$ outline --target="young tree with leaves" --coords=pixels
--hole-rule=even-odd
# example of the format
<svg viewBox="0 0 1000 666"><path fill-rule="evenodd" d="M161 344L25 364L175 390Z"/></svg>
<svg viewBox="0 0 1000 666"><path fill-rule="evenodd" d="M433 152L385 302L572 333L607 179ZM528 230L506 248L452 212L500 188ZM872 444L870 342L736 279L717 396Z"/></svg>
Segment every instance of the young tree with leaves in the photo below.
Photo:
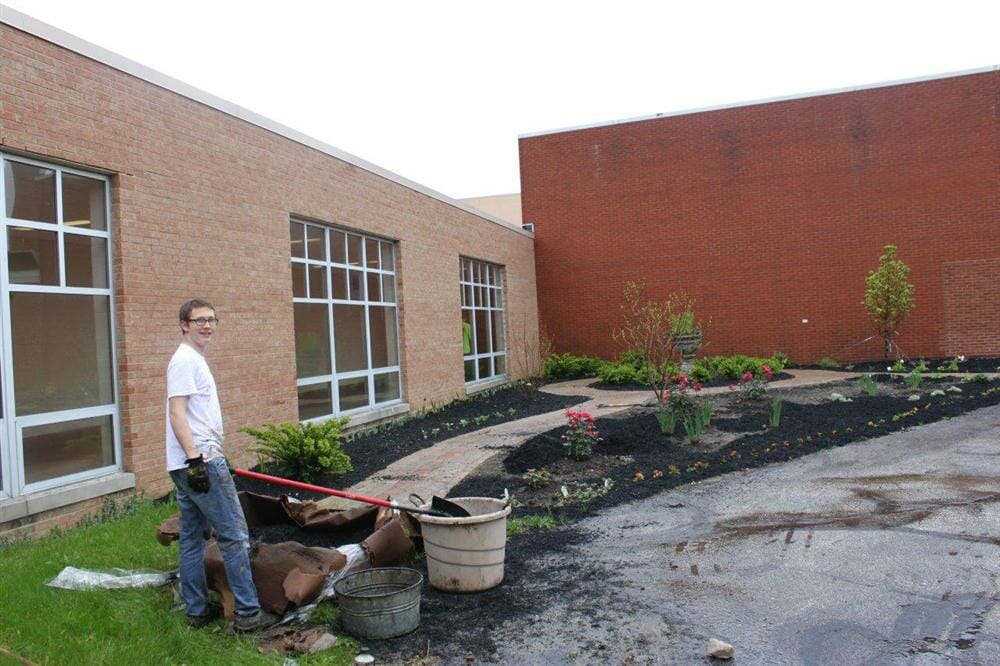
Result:
<svg viewBox="0 0 1000 666"><path fill-rule="evenodd" d="M896 333L900 322L913 310L915 303L913 294L916 287L907 281L910 269L904 262L896 258L896 245L886 245L880 258L878 269L870 272L866 279L865 305L874 322L879 333L883 337L884 347L884 362L888 361L892 343L892 338Z"/></svg>

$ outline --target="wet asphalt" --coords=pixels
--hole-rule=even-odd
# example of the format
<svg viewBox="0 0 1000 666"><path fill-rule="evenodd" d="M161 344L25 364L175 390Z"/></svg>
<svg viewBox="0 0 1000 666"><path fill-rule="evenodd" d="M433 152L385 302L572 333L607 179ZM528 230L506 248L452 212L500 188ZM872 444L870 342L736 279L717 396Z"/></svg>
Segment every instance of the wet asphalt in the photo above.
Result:
<svg viewBox="0 0 1000 666"><path fill-rule="evenodd" d="M574 525L587 536L582 542L529 564L540 574L570 580L581 571L605 571L533 616L509 622L495 632L498 664L704 664L707 640L714 637L735 645L735 664L1000 664L1000 407L990 407L950 420L811 455L791 462L724 475L605 512Z"/></svg>

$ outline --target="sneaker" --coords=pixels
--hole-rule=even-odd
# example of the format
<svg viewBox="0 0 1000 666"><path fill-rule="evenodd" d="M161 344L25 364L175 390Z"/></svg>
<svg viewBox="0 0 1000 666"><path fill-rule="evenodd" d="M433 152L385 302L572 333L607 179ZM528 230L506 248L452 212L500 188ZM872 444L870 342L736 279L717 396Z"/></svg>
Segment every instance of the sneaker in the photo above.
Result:
<svg viewBox="0 0 1000 666"><path fill-rule="evenodd" d="M207 626L216 620L221 616L221 607L211 603L208 607L208 611L203 615L193 616L188 616L188 627L194 629L200 629Z"/></svg>
<svg viewBox="0 0 1000 666"><path fill-rule="evenodd" d="M278 622L279 617L266 611L260 610L256 614L247 616L241 616L237 615L234 622L234 627L237 632L253 632L261 630L271 626Z"/></svg>

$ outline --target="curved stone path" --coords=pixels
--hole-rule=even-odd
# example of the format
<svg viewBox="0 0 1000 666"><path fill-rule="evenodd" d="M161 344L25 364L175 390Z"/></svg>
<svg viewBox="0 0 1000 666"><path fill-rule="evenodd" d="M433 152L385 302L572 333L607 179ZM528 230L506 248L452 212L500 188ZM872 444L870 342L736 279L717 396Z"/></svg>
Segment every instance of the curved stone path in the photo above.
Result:
<svg viewBox="0 0 1000 666"><path fill-rule="evenodd" d="M432 446L415 452L349 488L349 492L375 497L392 497L403 504L411 492L428 499L433 495L444 496L478 466L501 451L513 449L531 437L566 423L563 409L488 427L441 441ZM574 407L590 412L597 418L654 401L651 391L613 391L590 388L593 378L584 378L544 386L543 391L559 395L586 395L588 399ZM772 382L769 387L776 389L829 383L857 377L860 373L805 369L787 371L793 378ZM355 502L336 497L321 500L320 505L329 508L348 508L356 506ZM728 387L705 388L701 393L708 395L728 393Z"/></svg>

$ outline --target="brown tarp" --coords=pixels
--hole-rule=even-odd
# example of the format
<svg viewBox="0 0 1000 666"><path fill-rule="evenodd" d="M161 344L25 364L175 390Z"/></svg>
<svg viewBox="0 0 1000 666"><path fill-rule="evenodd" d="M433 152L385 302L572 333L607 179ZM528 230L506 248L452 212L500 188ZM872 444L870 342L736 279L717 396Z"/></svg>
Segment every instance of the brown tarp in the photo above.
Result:
<svg viewBox="0 0 1000 666"><path fill-rule="evenodd" d="M239 496L249 527L279 524L294 524L303 529L335 532L370 523L374 532L360 543L372 566L402 566L408 562L415 546L410 537L418 528L418 523L406 515L394 517L391 510L365 506L343 512L319 507L315 502L290 500L286 497L276 498L241 492ZM251 546L251 569L262 607L270 612L284 614L292 607L307 604L319 594L328 576L346 566L347 557L335 548L308 547L293 541L275 544L255 543ZM232 616L234 603L217 543L211 539L206 550L205 563L208 586L220 594L226 616ZM157 531L156 539L164 546L179 538L179 514L163 521Z"/></svg>

